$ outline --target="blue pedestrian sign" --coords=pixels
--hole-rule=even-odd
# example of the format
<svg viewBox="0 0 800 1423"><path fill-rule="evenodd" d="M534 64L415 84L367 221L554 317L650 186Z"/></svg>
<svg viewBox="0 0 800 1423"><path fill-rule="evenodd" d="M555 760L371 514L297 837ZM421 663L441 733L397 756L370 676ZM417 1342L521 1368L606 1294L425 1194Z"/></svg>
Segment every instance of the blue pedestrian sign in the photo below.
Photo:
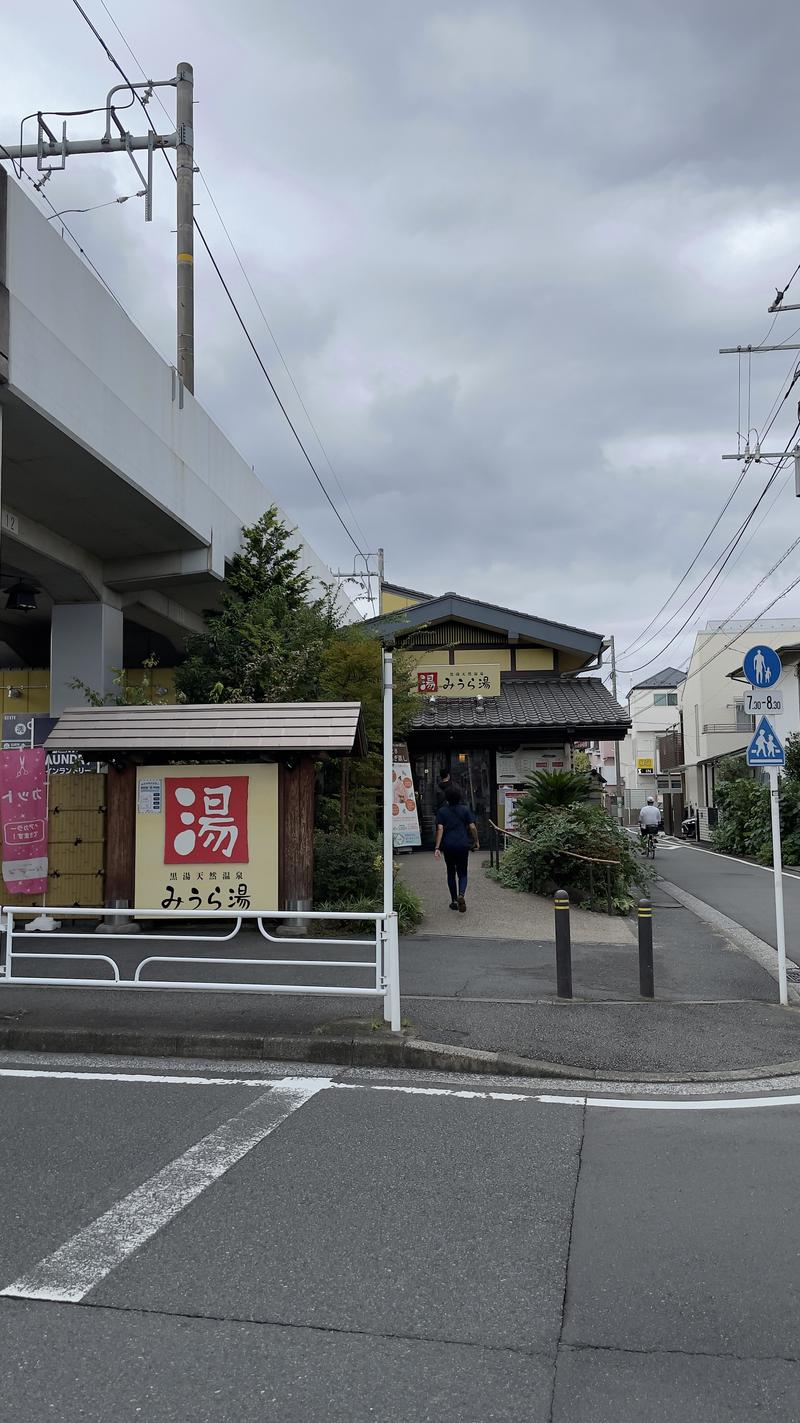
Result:
<svg viewBox="0 0 800 1423"><path fill-rule="evenodd" d="M785 762L785 754L783 745L768 719L762 715L755 732L747 749L747 764L751 767L782 767Z"/></svg>
<svg viewBox="0 0 800 1423"><path fill-rule="evenodd" d="M770 646L757 645L749 649L743 660L743 669L745 678L754 688L763 689L775 686L778 682L782 674L782 666L779 656Z"/></svg>

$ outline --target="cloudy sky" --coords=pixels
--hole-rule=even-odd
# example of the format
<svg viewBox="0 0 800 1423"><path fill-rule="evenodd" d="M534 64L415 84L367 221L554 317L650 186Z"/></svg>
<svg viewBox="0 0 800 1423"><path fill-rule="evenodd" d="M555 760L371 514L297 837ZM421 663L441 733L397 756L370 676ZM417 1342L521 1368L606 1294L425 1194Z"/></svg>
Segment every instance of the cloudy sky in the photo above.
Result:
<svg viewBox="0 0 800 1423"><path fill-rule="evenodd" d="M196 211L268 366L361 549L385 547L388 578L435 593L448 588L617 636L620 651L635 638L674 588L717 516L741 467L719 457L737 448L737 358L717 355L717 347L764 340L769 302L800 261L795 58L798 20L790 0L561 0L207 0L81 0L125 69L137 69L108 11L150 77L166 78L181 58L195 64L196 157L349 502L333 479L202 183ZM349 567L355 551L318 491L205 260L197 257L197 394L330 566ZM14 137L23 114L101 104L116 75L71 0L4 0L0 139ZM694 614L703 586L671 622L668 616L722 552L772 473L752 466L697 566L657 624L664 632L620 662L641 676L685 657L699 622L731 614L800 530L792 477L780 475L709 597ZM165 169L158 177L154 222L144 226L140 200L67 217L67 222L139 326L170 361L174 350L174 186ZM122 156L75 159L45 189L58 209L91 206L136 190L135 174ZM760 354L742 365L743 424L763 429L794 368L794 355ZM791 555L738 613L753 616L800 572L800 554ZM797 419L799 384L782 406L767 445L783 450ZM770 340L797 340L800 312L779 316ZM70 121L73 137L99 133L97 116ZM800 612L800 588L775 607L773 616ZM689 613L689 627L669 648L664 646ZM800 300L800 274L785 301Z"/></svg>

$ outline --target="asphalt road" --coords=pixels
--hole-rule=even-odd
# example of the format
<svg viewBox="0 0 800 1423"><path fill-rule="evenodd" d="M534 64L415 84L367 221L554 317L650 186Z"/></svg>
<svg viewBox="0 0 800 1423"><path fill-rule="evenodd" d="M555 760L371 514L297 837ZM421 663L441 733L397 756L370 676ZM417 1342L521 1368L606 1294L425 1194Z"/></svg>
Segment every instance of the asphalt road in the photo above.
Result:
<svg viewBox="0 0 800 1423"><path fill-rule="evenodd" d="M720 911L772 946L776 947L773 870L715 853L703 847L685 846L676 841L665 840L658 843L656 869L659 874ZM783 874L787 955L800 963L800 875L792 872Z"/></svg>
<svg viewBox="0 0 800 1423"><path fill-rule="evenodd" d="M674 1423L674 1419L794 1421L800 1376L799 1248L791 1230L799 1163L800 1081L783 1085L781 1097L708 1097L601 1098L597 1087L554 1092L527 1082L424 1078L309 1069L301 1080L279 1065L142 1063L12 1058L0 1061L3 1127L0 1143L0 1302L4 1371L1 1415L22 1423L58 1420L245 1423L382 1423Z"/></svg>

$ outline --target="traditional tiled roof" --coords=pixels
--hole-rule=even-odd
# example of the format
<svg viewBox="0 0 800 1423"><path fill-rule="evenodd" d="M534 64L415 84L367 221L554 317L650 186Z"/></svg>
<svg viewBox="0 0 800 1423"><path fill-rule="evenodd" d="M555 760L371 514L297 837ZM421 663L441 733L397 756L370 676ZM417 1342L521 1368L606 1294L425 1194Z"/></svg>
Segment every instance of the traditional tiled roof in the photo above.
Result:
<svg viewBox="0 0 800 1423"><path fill-rule="evenodd" d="M599 678L570 678L548 679L503 680L500 697L482 699L437 697L424 703L412 724L413 730L432 729L493 729L542 730L587 727L625 729L631 724L628 715L613 698Z"/></svg>
<svg viewBox="0 0 800 1423"><path fill-rule="evenodd" d="M649 678L638 683L631 687L631 692L646 689L674 689L679 686L686 680L687 672L672 667L666 667Z"/></svg>

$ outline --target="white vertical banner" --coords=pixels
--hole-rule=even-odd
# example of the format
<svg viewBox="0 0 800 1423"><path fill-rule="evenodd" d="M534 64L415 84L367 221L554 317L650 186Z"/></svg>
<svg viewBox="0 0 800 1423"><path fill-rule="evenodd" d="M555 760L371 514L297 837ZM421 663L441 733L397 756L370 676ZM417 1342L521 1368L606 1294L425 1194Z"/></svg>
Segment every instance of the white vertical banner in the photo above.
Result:
<svg viewBox="0 0 800 1423"><path fill-rule="evenodd" d="M393 751L392 776L392 836L394 849L413 848L422 846L417 804L407 746L401 743L395 745Z"/></svg>

